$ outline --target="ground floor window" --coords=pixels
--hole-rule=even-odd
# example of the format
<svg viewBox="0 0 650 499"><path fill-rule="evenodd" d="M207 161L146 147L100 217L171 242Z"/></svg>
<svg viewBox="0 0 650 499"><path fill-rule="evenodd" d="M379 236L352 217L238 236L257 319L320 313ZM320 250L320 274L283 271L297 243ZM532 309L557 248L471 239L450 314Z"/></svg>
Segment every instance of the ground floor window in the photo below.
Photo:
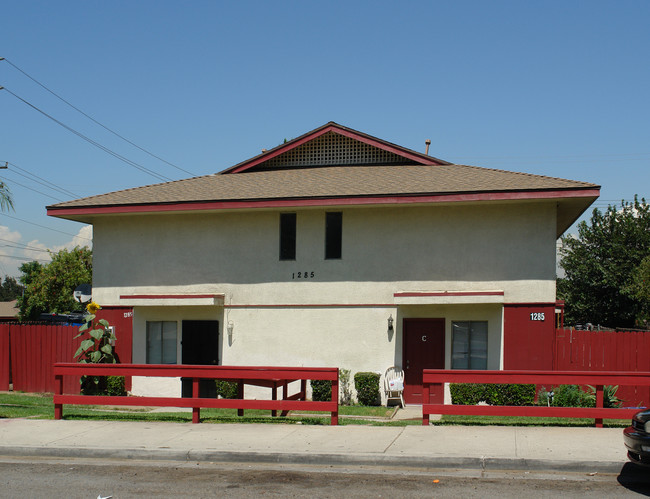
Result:
<svg viewBox="0 0 650 499"><path fill-rule="evenodd" d="M487 353L488 321L452 321L452 369L487 369Z"/></svg>
<svg viewBox="0 0 650 499"><path fill-rule="evenodd" d="M147 341L146 362L149 364L177 364L177 323L174 321L147 321L146 325L147 329Z"/></svg>

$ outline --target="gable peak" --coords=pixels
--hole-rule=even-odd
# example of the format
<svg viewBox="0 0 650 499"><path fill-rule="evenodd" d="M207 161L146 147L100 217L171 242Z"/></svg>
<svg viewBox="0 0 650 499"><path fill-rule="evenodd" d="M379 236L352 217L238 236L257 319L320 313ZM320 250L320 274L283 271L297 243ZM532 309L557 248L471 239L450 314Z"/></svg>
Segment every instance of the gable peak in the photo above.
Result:
<svg viewBox="0 0 650 499"><path fill-rule="evenodd" d="M241 163L221 172L225 173L239 173L247 171L273 170L291 168L310 168L322 166L333 166L412 165L416 164L435 165L449 164L448 162L408 149L330 121L322 126Z"/></svg>

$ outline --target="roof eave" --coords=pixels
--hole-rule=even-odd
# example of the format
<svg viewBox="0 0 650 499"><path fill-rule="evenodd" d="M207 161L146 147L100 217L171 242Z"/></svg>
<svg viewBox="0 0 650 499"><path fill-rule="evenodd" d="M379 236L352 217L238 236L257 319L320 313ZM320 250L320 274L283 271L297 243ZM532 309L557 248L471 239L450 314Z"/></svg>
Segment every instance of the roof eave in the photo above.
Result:
<svg viewBox="0 0 650 499"><path fill-rule="evenodd" d="M213 200L181 202L111 205L64 207L55 205L47 207L47 215L87 223L96 216L176 212L266 209L280 209L305 207L352 206L458 203L465 202L548 200L558 200L558 206L562 205L562 214L558 208L558 237L599 197L600 189L597 185L580 189L527 190L511 191L399 194L391 194L352 196L335 196L253 199Z"/></svg>

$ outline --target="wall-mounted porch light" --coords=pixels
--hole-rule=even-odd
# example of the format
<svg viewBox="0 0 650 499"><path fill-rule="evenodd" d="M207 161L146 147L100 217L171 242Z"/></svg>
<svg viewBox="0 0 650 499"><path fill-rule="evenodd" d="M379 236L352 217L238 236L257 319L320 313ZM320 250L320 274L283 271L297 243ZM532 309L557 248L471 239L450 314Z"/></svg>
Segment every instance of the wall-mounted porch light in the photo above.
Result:
<svg viewBox="0 0 650 499"><path fill-rule="evenodd" d="M227 335L228 333L229 342L232 343L233 332L234 330L234 325L233 321L228 321L227 328Z"/></svg>
<svg viewBox="0 0 650 499"><path fill-rule="evenodd" d="M389 331L393 331L393 324L394 320L391 313L388 319L388 329Z"/></svg>

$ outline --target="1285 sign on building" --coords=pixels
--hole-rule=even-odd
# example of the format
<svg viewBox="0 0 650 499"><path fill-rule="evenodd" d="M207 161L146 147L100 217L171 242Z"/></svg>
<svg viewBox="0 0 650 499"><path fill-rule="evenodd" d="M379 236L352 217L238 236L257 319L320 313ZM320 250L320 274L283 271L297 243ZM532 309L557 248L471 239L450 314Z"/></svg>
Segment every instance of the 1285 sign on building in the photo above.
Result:
<svg viewBox="0 0 650 499"><path fill-rule="evenodd" d="M315 273L314 271L308 272L310 271L306 271L304 272L296 272L292 273L292 279L308 279L313 278L315 277Z"/></svg>
<svg viewBox="0 0 650 499"><path fill-rule="evenodd" d="M533 321L544 321L545 319L545 313L543 312L532 312L534 313L530 313L530 320Z"/></svg>

